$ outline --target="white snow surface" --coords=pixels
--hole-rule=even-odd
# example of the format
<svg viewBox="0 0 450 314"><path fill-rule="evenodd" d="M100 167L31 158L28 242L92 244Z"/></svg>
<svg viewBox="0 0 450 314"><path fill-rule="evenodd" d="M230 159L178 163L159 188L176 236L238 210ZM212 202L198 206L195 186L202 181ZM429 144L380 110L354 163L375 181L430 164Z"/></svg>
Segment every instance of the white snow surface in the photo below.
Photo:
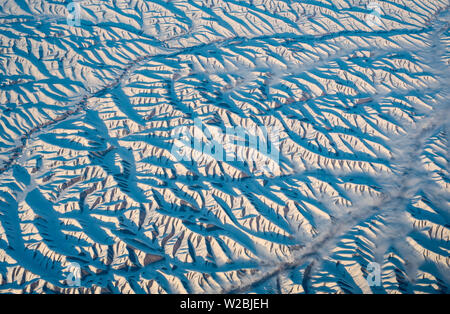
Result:
<svg viewBox="0 0 450 314"><path fill-rule="evenodd" d="M450 286L449 65L450 61L449 0L400 0L378 1L348 0L106 0L60 1L0 0L0 293L449 293ZM239 148L244 155L258 156L249 162L221 160L199 151L192 160L179 160L173 153L173 130L181 126L191 130L196 119L207 129L270 127L279 129L279 160L253 152L244 145ZM66 276L71 262L80 265L80 285L71 285ZM369 263L380 264L380 285L368 285Z"/></svg>

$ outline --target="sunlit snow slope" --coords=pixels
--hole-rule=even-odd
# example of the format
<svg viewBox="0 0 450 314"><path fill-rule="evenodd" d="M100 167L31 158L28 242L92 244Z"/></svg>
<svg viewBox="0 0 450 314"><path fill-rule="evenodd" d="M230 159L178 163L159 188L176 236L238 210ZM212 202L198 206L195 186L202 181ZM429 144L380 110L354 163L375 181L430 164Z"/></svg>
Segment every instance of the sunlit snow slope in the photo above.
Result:
<svg viewBox="0 0 450 314"><path fill-rule="evenodd" d="M80 9L79 25L68 22L68 1L0 0L0 292L70 293L449 293L450 279L449 75L450 43L448 0L393 0L377 2L377 12L363 0L250 0L152 0L76 1ZM198 151L194 161L181 161L172 155L173 129L182 125L190 129L197 118L205 128L269 126L280 129L279 162L262 157L253 162L222 161ZM81 287L67 285L65 268L72 262L81 265ZM381 285L370 286L366 279L371 261L381 265ZM271 171L261 171L263 165L271 165ZM239 148L250 154L247 146Z"/></svg>

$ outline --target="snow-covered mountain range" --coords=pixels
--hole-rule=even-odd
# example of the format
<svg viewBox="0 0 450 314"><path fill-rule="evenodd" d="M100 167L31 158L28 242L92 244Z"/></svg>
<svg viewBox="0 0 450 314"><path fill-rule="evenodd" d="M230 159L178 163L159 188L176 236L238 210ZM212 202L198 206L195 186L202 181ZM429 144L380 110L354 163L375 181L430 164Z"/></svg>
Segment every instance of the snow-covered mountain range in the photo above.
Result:
<svg viewBox="0 0 450 314"><path fill-rule="evenodd" d="M450 293L449 65L450 61L449 0L249 0L90 0L74 1L0 0L0 293ZM227 158L231 153L241 158Z"/></svg>

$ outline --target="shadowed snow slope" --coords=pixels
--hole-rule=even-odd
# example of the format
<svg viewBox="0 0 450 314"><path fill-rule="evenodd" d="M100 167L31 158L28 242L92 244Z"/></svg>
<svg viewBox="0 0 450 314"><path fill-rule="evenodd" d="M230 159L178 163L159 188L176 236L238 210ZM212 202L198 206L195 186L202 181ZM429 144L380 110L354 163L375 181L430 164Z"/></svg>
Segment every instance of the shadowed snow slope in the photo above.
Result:
<svg viewBox="0 0 450 314"><path fill-rule="evenodd" d="M450 293L450 270L449 83L450 41L448 0L394 0L369 3L362 0L203 0L112 0L62 1L0 0L0 292L27 293L215 293L219 292L262 293ZM211 132L239 127L247 129L269 127L279 130L279 157L277 161L237 142L232 145L244 156L253 156L249 162L218 159L204 151L186 149L194 158L185 160L175 157L173 131L180 126L193 133L196 121ZM371 261L380 264L380 285L370 286L367 280ZM70 263L78 263L81 270L80 287L66 280Z"/></svg>

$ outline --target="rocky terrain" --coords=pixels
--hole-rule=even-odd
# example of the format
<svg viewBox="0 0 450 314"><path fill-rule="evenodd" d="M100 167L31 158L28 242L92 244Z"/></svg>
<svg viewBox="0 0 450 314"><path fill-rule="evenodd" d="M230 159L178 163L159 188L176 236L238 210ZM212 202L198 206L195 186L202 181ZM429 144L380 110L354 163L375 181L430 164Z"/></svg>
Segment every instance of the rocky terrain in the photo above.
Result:
<svg viewBox="0 0 450 314"><path fill-rule="evenodd" d="M449 293L450 283L449 69L450 43L448 0L388 0L384 1L322 0L152 0L64 1L0 0L0 293ZM261 153L246 144L246 140L226 141L228 149L240 153L244 160L222 158L187 145L184 152L191 158L176 157L174 131L180 128L201 144L208 141L208 133L224 133L229 129L278 129L275 154ZM369 284L370 262L380 266L380 284ZM80 281L76 286L66 279L72 265L79 265ZM225 149L225 143L212 139L218 148Z"/></svg>

